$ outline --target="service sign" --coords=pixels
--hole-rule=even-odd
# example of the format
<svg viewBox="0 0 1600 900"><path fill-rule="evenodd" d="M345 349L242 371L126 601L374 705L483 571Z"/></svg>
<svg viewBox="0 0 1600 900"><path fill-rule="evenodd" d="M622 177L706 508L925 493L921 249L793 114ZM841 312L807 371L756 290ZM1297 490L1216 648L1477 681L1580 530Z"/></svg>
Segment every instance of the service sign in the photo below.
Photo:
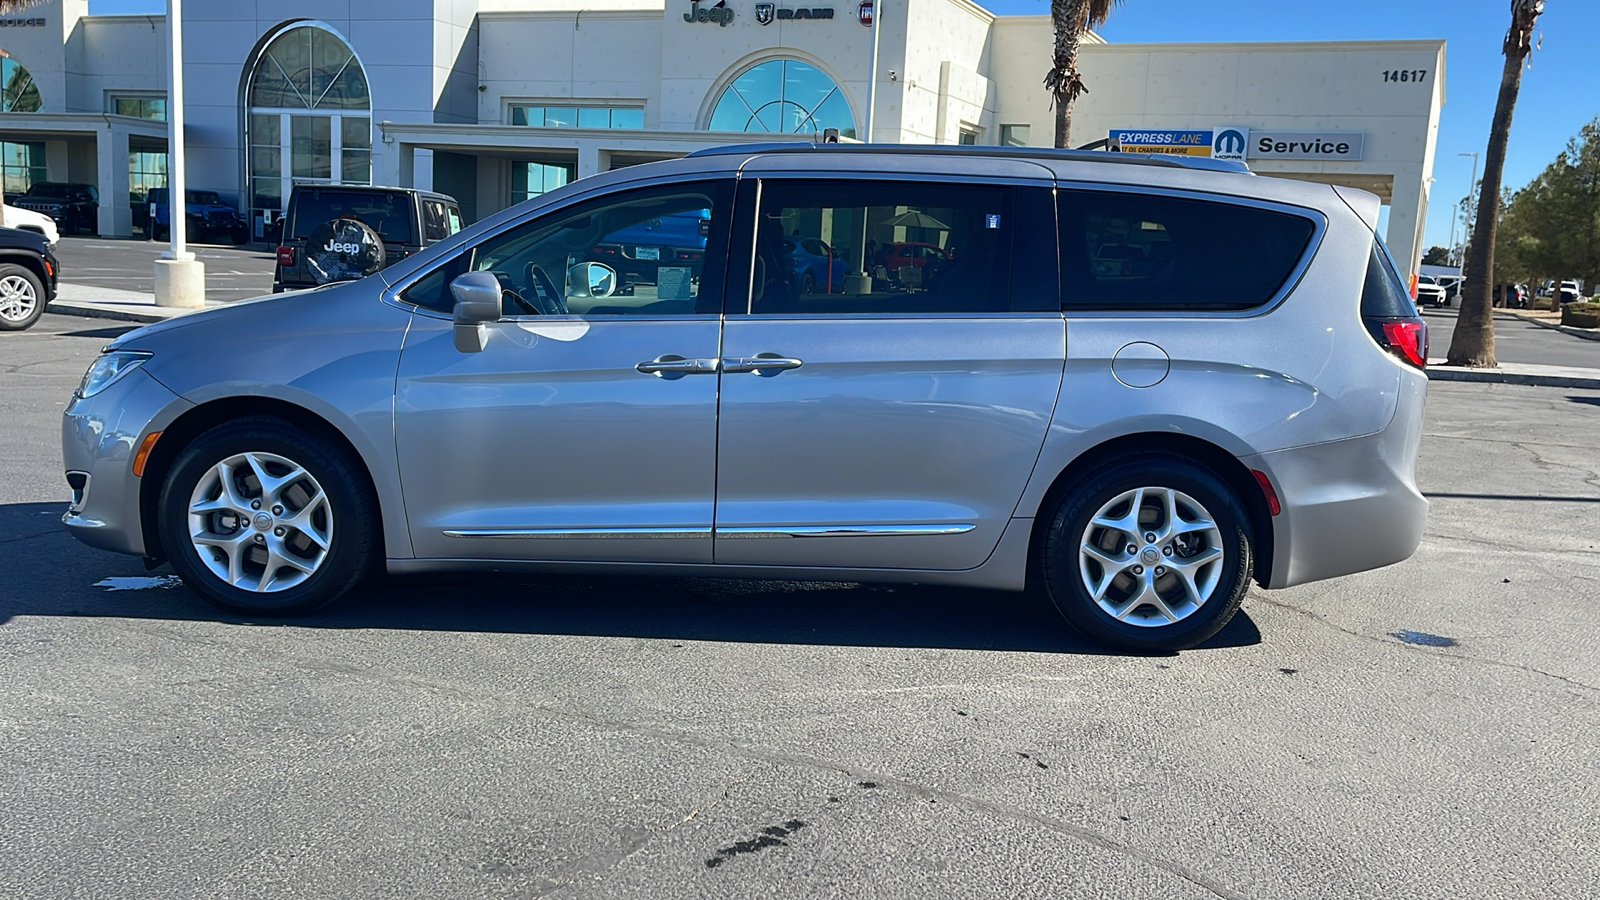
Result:
<svg viewBox="0 0 1600 900"><path fill-rule="evenodd" d="M1249 159L1342 160L1361 160L1363 156L1364 132L1287 132L1254 130L1249 133Z"/></svg>
<svg viewBox="0 0 1600 900"><path fill-rule="evenodd" d="M1110 131L1109 139L1118 145L1122 152L1195 156L1210 157L1212 149L1213 132L1209 130L1118 129Z"/></svg>

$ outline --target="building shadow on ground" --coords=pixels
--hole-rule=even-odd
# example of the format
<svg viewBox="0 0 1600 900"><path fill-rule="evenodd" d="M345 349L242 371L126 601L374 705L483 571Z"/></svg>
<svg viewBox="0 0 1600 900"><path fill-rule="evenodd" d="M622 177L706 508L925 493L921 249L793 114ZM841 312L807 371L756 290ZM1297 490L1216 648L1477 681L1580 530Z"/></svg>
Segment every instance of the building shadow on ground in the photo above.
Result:
<svg viewBox="0 0 1600 900"><path fill-rule="evenodd" d="M66 533L59 520L63 504L0 504L0 625L16 616L108 617L225 622L240 626L513 633L779 644L987 650L1104 655L1114 654L1071 630L1040 595L933 586L706 578L593 575L472 574L381 577L362 585L324 611L287 620L232 615L211 607L171 577L170 566L147 572L139 559L88 548ZM1251 646L1261 642L1260 631L1244 612L1198 650Z"/></svg>

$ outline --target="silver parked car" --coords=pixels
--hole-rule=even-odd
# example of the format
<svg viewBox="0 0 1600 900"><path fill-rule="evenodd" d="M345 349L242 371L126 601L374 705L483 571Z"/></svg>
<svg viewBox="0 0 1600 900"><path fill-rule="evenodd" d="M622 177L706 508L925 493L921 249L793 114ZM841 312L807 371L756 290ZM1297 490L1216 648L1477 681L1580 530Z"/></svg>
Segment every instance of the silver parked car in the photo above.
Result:
<svg viewBox="0 0 1600 900"><path fill-rule="evenodd" d="M1357 190L1253 176L1234 163L1021 148L790 144L731 147L591 177L509 209L365 279L189 315L120 336L89 369L63 419L70 530L90 545L169 562L195 592L225 608L256 614L304 613L336 598L378 567L394 573L518 568L922 582L1019 591L1036 580L1070 623L1101 641L1138 650L1189 648L1217 632L1238 609L1250 581L1276 589L1399 562L1418 547L1427 509L1414 478L1425 396L1426 330L1374 230L1379 200ZM816 241L833 248L846 276L806 279L792 248ZM940 248L928 258L897 260L884 248L914 243ZM624 290L605 252L640 264Z"/></svg>

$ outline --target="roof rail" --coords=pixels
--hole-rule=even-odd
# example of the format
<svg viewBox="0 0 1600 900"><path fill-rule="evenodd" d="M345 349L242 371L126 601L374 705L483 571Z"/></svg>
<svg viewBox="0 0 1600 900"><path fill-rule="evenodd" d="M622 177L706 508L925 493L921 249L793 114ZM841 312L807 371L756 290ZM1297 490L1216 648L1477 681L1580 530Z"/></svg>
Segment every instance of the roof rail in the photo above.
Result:
<svg viewBox="0 0 1600 900"><path fill-rule="evenodd" d="M972 156L992 158L1053 160L1178 168L1252 174L1243 162L1203 157L1047 148L958 145L796 142L754 142L699 149L688 154L689 158L702 157L814 152L837 153L876 153L920 155Z"/></svg>

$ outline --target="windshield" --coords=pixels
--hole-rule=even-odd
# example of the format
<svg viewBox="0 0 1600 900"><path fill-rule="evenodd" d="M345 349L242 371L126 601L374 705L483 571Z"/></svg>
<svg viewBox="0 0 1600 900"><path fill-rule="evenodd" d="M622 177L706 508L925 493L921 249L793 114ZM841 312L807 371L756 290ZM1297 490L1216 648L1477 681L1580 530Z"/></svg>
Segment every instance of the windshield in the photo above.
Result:
<svg viewBox="0 0 1600 900"><path fill-rule="evenodd" d="M25 196L63 199L67 198L71 195L70 186L65 184L35 184L26 191Z"/></svg>
<svg viewBox="0 0 1600 900"><path fill-rule="evenodd" d="M315 188L301 191L296 196L290 234L291 238L304 239L322 223L339 218L354 218L374 229L387 242L410 243L414 241L410 197L400 192L358 191Z"/></svg>
<svg viewBox="0 0 1600 900"><path fill-rule="evenodd" d="M213 191L186 191L187 201L188 203L200 205L223 205L218 193Z"/></svg>

